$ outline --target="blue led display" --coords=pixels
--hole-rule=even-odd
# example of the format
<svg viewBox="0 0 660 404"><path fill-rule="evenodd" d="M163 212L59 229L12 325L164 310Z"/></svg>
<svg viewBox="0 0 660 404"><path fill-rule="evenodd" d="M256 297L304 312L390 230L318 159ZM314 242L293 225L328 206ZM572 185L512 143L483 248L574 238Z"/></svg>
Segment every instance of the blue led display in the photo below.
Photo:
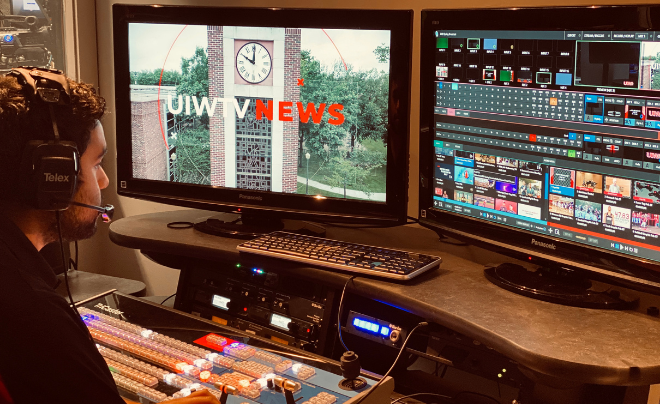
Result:
<svg viewBox="0 0 660 404"><path fill-rule="evenodd" d="M356 317L353 321L353 325L362 331L379 334L379 332L382 336L389 337L391 331L388 327L384 326L380 326L379 324L373 322L360 319Z"/></svg>

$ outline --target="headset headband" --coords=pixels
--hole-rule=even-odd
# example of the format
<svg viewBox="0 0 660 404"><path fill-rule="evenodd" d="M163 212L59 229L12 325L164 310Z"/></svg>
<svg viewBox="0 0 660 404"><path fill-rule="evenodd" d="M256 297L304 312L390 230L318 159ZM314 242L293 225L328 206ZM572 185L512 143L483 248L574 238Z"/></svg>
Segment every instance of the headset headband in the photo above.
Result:
<svg viewBox="0 0 660 404"><path fill-rule="evenodd" d="M70 100L70 89L66 77L62 71L35 67L20 67L12 69L8 74L17 78L19 82L24 88L25 94L50 104L68 104Z"/></svg>
<svg viewBox="0 0 660 404"><path fill-rule="evenodd" d="M61 105L70 103L70 90L68 82L62 71L35 67L19 67L11 70L8 75L14 76L23 87L25 94L31 98L40 100L47 103L53 128L53 134L56 141L60 139L53 106L55 104Z"/></svg>

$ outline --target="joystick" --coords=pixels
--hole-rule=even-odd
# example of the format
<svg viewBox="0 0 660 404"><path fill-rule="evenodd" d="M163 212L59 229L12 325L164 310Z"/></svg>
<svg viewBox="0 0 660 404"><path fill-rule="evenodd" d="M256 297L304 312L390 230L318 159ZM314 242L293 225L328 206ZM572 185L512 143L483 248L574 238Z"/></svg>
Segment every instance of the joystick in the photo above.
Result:
<svg viewBox="0 0 660 404"><path fill-rule="evenodd" d="M235 387L221 382L215 382L214 385L221 393L221 395L219 399L220 404L226 404L228 396L229 395L237 395L239 390Z"/></svg>
<svg viewBox="0 0 660 404"><path fill-rule="evenodd" d="M272 379L275 385L283 390L285 395L286 401L287 404L297 404L293 397L293 393L301 389L301 384L295 381L284 378L280 376L278 376Z"/></svg>
<svg viewBox="0 0 660 404"><path fill-rule="evenodd" d="M340 368L342 372L343 379L339 382L339 387L346 390L359 390L366 386L367 384L365 380L359 377L361 371L361 367L358 355L351 351L345 351L340 360Z"/></svg>

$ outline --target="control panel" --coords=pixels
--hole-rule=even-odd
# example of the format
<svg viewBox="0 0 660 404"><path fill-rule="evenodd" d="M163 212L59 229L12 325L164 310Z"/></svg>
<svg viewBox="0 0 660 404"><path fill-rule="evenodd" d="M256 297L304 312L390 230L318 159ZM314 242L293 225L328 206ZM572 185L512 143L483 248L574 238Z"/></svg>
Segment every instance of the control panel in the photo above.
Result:
<svg viewBox="0 0 660 404"><path fill-rule="evenodd" d="M479 380L478 384L487 386L494 382L507 386L512 391L521 391L529 386L530 381L521 371L517 363L483 343L460 333L435 323L415 331L405 349L412 359L407 364L408 372L397 377L397 386L414 390L420 387L420 383L452 383L448 380L461 380L468 378ZM386 371L391 364L391 358L397 354L413 327L424 319L393 305L350 294L346 296L342 312L343 338L349 349L357 353L368 370L378 372ZM445 379L438 372L439 366L443 367L443 375L448 372L454 376ZM486 389L482 393L492 394Z"/></svg>
<svg viewBox="0 0 660 404"><path fill-rule="evenodd" d="M183 299L176 304L178 308L201 316L280 343L297 347L324 355L329 318L326 313L331 307L327 304L333 295L333 291L317 283L304 281L297 277L282 274L266 268L249 265L245 263L235 263L212 271L197 270L189 272L186 280L180 280L179 288Z"/></svg>
<svg viewBox="0 0 660 404"><path fill-rule="evenodd" d="M121 395L129 399L147 404L190 396L194 391L207 390L223 404L351 404L358 400L364 404L383 402L392 392L393 383L390 379L376 387L369 398L362 394L376 385L375 379L363 378L365 386L358 390L346 390L340 386L344 380L339 365L326 363L316 355L305 353L257 338L168 309L143 302L138 298L111 292L86 302L78 308L82 319L109 369Z"/></svg>

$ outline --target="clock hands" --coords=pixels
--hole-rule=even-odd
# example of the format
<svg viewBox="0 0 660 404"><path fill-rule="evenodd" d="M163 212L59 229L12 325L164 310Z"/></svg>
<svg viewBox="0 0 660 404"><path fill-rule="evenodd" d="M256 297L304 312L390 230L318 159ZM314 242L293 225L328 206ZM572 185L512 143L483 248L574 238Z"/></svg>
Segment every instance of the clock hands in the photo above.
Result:
<svg viewBox="0 0 660 404"><path fill-rule="evenodd" d="M242 56L244 60L250 61L250 65L244 65L244 61L237 61L237 65L238 73L244 80L250 84L254 84L259 83L269 76L272 60L269 52L261 43L251 42L242 46L238 54ZM257 53L260 53L259 66L257 66ZM251 56L248 55L252 52Z"/></svg>
<svg viewBox="0 0 660 404"><path fill-rule="evenodd" d="M254 65L256 63L252 60L251 60L248 58L243 54L240 55L242 56L249 62Z"/></svg>

